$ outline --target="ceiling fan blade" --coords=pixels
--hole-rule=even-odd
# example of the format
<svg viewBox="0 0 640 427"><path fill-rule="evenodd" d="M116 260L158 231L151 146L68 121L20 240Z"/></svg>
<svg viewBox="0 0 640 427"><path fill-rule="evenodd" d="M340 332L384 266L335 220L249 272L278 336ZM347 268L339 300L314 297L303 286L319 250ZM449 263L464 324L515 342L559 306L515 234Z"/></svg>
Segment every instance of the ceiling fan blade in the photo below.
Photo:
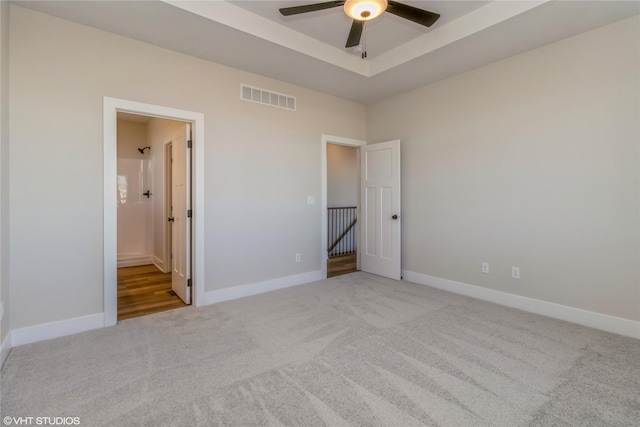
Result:
<svg viewBox="0 0 640 427"><path fill-rule="evenodd" d="M332 1L328 2L318 3L298 6L283 8L278 9L282 15L287 16L304 13L322 10L340 6L344 6L345 1Z"/></svg>
<svg viewBox="0 0 640 427"><path fill-rule="evenodd" d="M428 11L404 4L389 0L386 11L393 14L412 21L419 24L429 27L435 23L439 19L440 15L436 13Z"/></svg>
<svg viewBox="0 0 640 427"><path fill-rule="evenodd" d="M361 37L363 30L364 25L364 21L357 20L353 20L353 23L350 32L348 36L347 42L345 47L348 48L356 46L360 44Z"/></svg>

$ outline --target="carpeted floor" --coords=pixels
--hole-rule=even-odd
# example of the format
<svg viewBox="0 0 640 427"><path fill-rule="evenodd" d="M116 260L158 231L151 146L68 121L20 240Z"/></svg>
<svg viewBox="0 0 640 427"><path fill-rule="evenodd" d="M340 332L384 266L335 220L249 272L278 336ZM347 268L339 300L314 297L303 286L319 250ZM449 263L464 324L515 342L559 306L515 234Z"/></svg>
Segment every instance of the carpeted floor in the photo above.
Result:
<svg viewBox="0 0 640 427"><path fill-rule="evenodd" d="M1 373L2 416L78 416L82 426L209 426L213 425L364 426L638 426L640 415L640 341L567 323L410 283L394 281L359 272L315 283L197 309L190 307L122 321L117 326L14 348Z"/></svg>

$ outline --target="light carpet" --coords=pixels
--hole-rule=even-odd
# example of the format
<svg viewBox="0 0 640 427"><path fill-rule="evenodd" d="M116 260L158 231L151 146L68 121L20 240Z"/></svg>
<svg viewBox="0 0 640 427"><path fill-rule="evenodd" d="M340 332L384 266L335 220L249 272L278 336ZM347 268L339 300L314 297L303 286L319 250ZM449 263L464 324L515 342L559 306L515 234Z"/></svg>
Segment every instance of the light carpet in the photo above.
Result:
<svg viewBox="0 0 640 427"><path fill-rule="evenodd" d="M390 280L360 272L323 281L196 309L190 307L123 321L112 327L14 348L6 361L1 378L2 416L78 416L82 426L403 426L638 426L640 415L640 341L418 285Z"/></svg>

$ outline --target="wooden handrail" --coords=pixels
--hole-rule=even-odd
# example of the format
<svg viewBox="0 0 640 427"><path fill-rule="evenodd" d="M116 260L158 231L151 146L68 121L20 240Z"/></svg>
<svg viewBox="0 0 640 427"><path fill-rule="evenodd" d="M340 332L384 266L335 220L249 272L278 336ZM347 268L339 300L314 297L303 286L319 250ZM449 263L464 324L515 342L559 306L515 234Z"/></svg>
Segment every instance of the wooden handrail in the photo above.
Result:
<svg viewBox="0 0 640 427"><path fill-rule="evenodd" d="M355 218L352 222L341 234L333 243L328 249L328 253L330 253L348 233L355 225L357 222L357 218Z"/></svg>

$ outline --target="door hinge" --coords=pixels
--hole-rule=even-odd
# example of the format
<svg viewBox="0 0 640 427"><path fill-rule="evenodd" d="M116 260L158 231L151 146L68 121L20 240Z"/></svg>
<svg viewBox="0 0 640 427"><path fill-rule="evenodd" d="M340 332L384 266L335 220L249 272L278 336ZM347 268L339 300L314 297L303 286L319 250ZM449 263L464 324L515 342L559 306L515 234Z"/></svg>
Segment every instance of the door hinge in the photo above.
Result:
<svg viewBox="0 0 640 427"><path fill-rule="evenodd" d="M187 279L187 286L190 287L192 286L192 279Z"/></svg>
<svg viewBox="0 0 640 427"><path fill-rule="evenodd" d="M192 140L188 140L187 143L187 148L192 148Z"/></svg>
<svg viewBox="0 0 640 427"><path fill-rule="evenodd" d="M187 211L187 217L190 218L192 217L192 210L190 209L188 210Z"/></svg>

